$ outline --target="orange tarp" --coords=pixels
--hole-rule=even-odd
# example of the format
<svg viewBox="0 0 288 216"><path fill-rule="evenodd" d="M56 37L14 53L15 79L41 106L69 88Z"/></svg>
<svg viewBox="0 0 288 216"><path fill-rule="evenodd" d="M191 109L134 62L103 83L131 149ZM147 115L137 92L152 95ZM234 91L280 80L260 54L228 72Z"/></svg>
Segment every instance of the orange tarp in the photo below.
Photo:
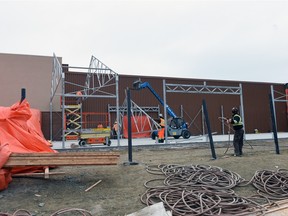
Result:
<svg viewBox="0 0 288 216"><path fill-rule="evenodd" d="M26 167L7 169L3 167L8 159L11 153L31 153L35 152L42 153L40 152L47 153L51 152L58 153L50 147L50 143L44 138L41 128L40 119L41 121L41 112L35 109L31 109L29 104L26 99L21 102L23 103L18 102L10 107L0 107L0 173L0 191L8 187L8 185L12 180L11 175L15 173L27 172L36 171L42 167Z"/></svg>
<svg viewBox="0 0 288 216"><path fill-rule="evenodd" d="M141 138L150 137L151 135L151 127L150 122L148 117L144 116L132 116L131 119L131 124L132 138ZM123 118L123 136L124 138L128 138L128 118L129 117L125 116Z"/></svg>

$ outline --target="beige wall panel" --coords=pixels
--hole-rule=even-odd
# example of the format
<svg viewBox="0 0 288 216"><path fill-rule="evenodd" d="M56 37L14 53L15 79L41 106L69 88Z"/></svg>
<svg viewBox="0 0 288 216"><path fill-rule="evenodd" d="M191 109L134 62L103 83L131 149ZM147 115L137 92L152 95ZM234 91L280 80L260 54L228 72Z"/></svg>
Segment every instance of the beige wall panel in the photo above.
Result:
<svg viewBox="0 0 288 216"><path fill-rule="evenodd" d="M42 111L49 111L50 107L50 101L51 81L53 65L53 57L45 56L26 55L12 54L6 54L0 53L0 88L1 92L0 99L0 106L10 106L15 103L19 101L21 97L21 89L26 87L26 97L32 108L38 109ZM60 99L57 95L53 101L53 111L60 110ZM57 89L58 94L61 92L61 88ZM59 58L60 63L62 64L62 60L63 59Z"/></svg>

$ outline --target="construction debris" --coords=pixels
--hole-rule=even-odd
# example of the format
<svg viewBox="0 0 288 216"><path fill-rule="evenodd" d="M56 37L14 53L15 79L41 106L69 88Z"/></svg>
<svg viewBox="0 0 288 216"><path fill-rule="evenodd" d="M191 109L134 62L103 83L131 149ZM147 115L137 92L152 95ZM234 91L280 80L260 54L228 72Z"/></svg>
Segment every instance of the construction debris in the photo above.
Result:
<svg viewBox="0 0 288 216"><path fill-rule="evenodd" d="M159 203L154 204L150 206L148 206L138 211L131 214L126 215L128 216L160 216L172 216L172 213L170 211L166 211L164 207L163 202L159 202Z"/></svg>
<svg viewBox="0 0 288 216"><path fill-rule="evenodd" d="M85 190L85 192L87 192L93 188L101 182L103 180L100 180L98 181L94 184Z"/></svg>

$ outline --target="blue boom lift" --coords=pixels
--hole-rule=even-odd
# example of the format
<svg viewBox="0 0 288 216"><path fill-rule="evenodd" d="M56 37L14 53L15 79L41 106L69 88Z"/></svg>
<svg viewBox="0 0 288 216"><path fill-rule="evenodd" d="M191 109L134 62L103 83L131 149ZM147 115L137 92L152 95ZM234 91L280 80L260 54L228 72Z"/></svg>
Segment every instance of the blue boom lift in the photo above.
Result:
<svg viewBox="0 0 288 216"><path fill-rule="evenodd" d="M168 119L167 126L167 130L168 136L172 136L176 139L177 139L182 136L185 139L189 139L191 135L190 131L188 130L188 126L186 122L181 117L177 117L177 116L171 108L166 104L166 107L167 113L172 117ZM161 104L163 106L164 106L164 102L161 98L155 91L148 82L141 82L141 80L138 80L133 83L133 88L137 90L142 90L140 89L148 88L150 91L157 99ZM158 131L154 131L152 134L152 139L155 139L158 135Z"/></svg>

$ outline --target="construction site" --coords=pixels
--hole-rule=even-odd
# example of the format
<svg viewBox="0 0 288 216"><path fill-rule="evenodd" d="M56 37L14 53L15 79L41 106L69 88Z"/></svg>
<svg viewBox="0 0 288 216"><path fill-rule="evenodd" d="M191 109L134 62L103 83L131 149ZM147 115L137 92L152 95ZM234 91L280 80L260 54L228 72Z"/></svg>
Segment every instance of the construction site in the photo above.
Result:
<svg viewBox="0 0 288 216"><path fill-rule="evenodd" d="M287 167L288 143L288 85L284 83L266 83L160 77L138 76L119 74L92 55L88 67L63 64L62 58L55 55L49 56L40 56L9 54L0 54L0 70L3 75L0 82L2 92L9 92L9 96L1 98L0 147L0 215L63 215L132 216L149 215L153 216L210 215L287 215L288 201ZM234 129L227 121L231 116L231 107L237 107L242 117L244 133L243 157L234 157L233 145ZM162 116L166 125L162 126L158 116Z"/></svg>

